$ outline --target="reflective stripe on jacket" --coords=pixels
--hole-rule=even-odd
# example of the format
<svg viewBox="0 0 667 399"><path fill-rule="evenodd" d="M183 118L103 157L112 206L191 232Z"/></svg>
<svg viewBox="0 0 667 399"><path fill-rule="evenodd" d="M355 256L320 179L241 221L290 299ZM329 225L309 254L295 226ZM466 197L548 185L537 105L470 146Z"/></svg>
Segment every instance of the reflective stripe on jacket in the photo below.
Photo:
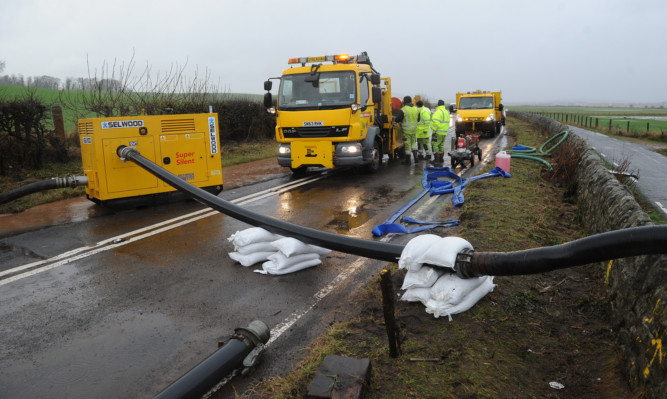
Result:
<svg viewBox="0 0 667 399"><path fill-rule="evenodd" d="M418 118L419 112L417 108L411 105L405 105L402 109L404 116L403 120L401 124L404 134L416 134L416 130L418 125Z"/></svg>
<svg viewBox="0 0 667 399"><path fill-rule="evenodd" d="M437 107L436 111L433 113L431 121L431 130L437 134L446 135L449 128L450 122L450 115L445 105L442 105Z"/></svg>
<svg viewBox="0 0 667 399"><path fill-rule="evenodd" d="M420 116L417 128L417 138L429 138L429 128L431 121L431 112L427 107L423 106L423 107L419 108L419 114Z"/></svg>

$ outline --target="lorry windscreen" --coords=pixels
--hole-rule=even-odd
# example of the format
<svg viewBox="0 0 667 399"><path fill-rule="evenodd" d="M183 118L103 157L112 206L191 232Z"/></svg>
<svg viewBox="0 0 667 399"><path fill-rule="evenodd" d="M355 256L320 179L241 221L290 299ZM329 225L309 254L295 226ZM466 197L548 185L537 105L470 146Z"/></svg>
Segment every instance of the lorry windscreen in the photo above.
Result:
<svg viewBox="0 0 667 399"><path fill-rule="evenodd" d="M304 74L284 75L281 79L280 87L277 104L279 110L299 110L330 109L343 108L348 107L355 102L356 96L356 80L354 71L333 71L329 72L319 72L319 79L315 82L305 81L310 74L306 73Z"/></svg>
<svg viewBox="0 0 667 399"><path fill-rule="evenodd" d="M493 108L493 97L489 96L482 97L460 97L458 109L489 109Z"/></svg>

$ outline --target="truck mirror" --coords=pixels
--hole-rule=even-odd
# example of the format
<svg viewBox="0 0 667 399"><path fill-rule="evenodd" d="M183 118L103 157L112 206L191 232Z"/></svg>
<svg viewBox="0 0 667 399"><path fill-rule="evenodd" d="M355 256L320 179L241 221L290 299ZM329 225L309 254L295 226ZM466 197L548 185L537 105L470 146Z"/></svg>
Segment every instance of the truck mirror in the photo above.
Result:
<svg viewBox="0 0 667 399"><path fill-rule="evenodd" d="M264 94L264 106L267 108L269 108L273 106L273 102L271 93L269 92L268 92ZM266 87L266 83L265 81L265 85Z"/></svg>
<svg viewBox="0 0 667 399"><path fill-rule="evenodd" d="M314 83L318 82L319 80L320 75L319 72L314 72L316 73L312 73L306 76L304 79L305 82Z"/></svg>
<svg viewBox="0 0 667 399"><path fill-rule="evenodd" d="M264 90L269 91L272 89L272 82L269 80L268 80L264 82Z"/></svg>
<svg viewBox="0 0 667 399"><path fill-rule="evenodd" d="M372 87L372 99L373 103L381 103L382 99L382 89L379 87L374 87L376 86Z"/></svg>
<svg viewBox="0 0 667 399"><path fill-rule="evenodd" d="M451 113L455 113L456 111L456 107L454 105L450 105L449 108L449 112Z"/></svg>
<svg viewBox="0 0 667 399"><path fill-rule="evenodd" d="M380 74L371 74L371 83L374 85L379 85L381 82L381 78Z"/></svg>
<svg viewBox="0 0 667 399"><path fill-rule="evenodd" d="M498 109L499 111L503 111L504 107L503 104L499 104Z"/></svg>

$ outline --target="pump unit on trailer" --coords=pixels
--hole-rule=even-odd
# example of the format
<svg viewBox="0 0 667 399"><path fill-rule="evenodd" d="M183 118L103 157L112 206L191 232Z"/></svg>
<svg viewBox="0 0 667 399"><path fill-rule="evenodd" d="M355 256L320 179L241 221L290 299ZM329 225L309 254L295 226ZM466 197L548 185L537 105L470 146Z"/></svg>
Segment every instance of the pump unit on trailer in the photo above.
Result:
<svg viewBox="0 0 667 399"><path fill-rule="evenodd" d="M120 145L135 147L148 159L184 180L213 194L218 194L223 187L217 113L206 114L180 114L99 118L83 119L78 121L84 175L88 178L86 194L89 199L97 203L113 207L152 202L169 202L183 196L175 189L144 170L132 162L124 162L117 157L116 150Z"/></svg>

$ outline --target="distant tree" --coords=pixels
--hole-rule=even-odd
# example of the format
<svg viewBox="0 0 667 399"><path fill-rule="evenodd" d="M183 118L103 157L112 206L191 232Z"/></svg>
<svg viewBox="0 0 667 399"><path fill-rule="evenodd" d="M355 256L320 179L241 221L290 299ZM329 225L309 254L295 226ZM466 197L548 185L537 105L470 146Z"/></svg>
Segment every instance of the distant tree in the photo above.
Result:
<svg viewBox="0 0 667 399"><path fill-rule="evenodd" d="M29 86L32 87L57 90L60 89L61 82L59 78L54 77L46 75L34 77L29 78L30 80Z"/></svg>
<svg viewBox="0 0 667 399"><path fill-rule="evenodd" d="M0 60L0 72L1 74L4 70L6 65L6 62L2 60Z"/></svg>

